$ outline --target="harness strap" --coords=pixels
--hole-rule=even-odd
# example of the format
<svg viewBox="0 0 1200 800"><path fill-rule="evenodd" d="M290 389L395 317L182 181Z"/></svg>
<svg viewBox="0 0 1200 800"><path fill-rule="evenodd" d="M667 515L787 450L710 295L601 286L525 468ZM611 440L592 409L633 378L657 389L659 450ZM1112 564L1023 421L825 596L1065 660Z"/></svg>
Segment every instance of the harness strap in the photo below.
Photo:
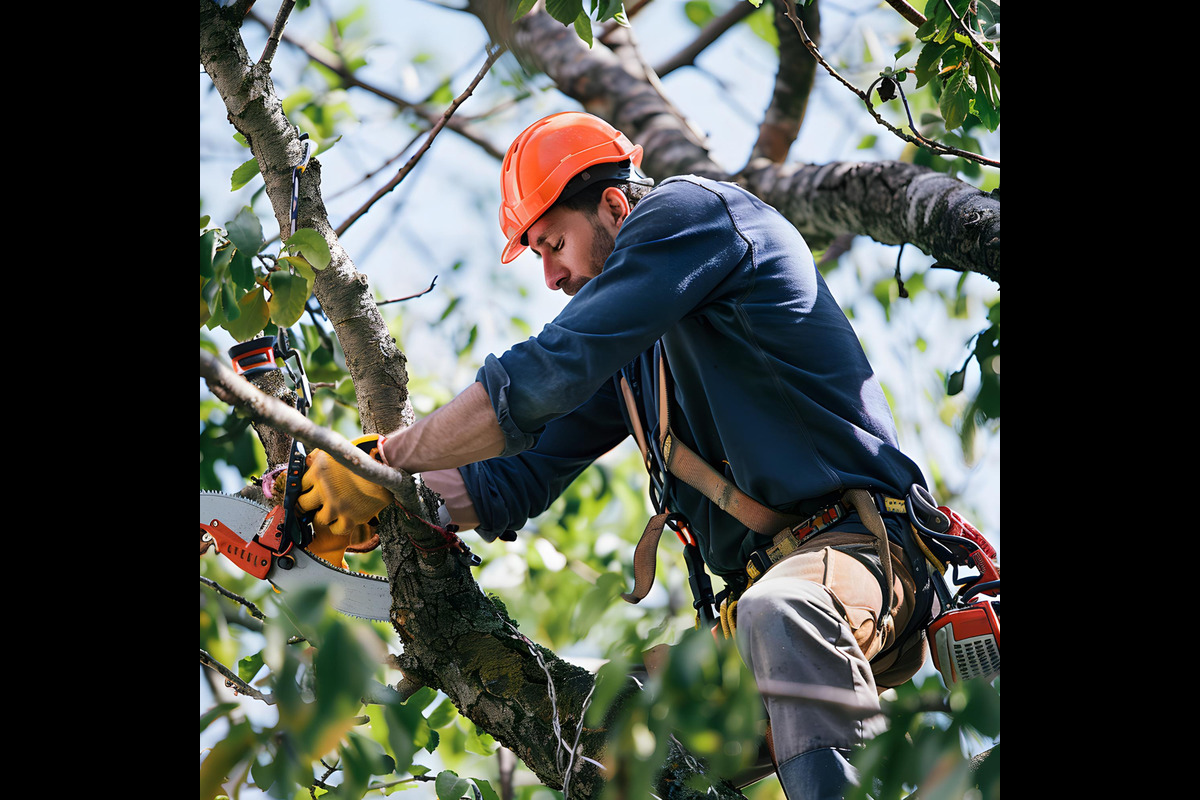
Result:
<svg viewBox="0 0 1200 800"><path fill-rule="evenodd" d="M670 402L669 379L664 356L660 347L658 356L659 386L659 445L667 470L673 475L694 488L721 509L755 532L765 535L772 535L803 520L799 517L779 512L760 503L745 493L695 453L672 433L670 426Z"/></svg>
<svg viewBox="0 0 1200 800"><path fill-rule="evenodd" d="M893 569L889 539L879 510L874 501L874 497L866 489L849 489L843 498L856 509L862 522L876 539L876 547L882 566L886 587L886 591L879 626L884 628L891 619L894 596L894 584Z"/></svg>
<svg viewBox="0 0 1200 800"><path fill-rule="evenodd" d="M630 592L622 593L621 598L632 604L636 604L648 594L654 583L656 571L656 553L661 535L669 514L664 513L653 516L649 521L635 549L634 560L634 589Z"/></svg>
<svg viewBox="0 0 1200 800"><path fill-rule="evenodd" d="M670 390L665 358L660 344L658 354L659 449L668 472L694 488L716 505L751 530L766 535L777 534L772 548L779 557L767 563L766 568L795 548L785 549L788 537L795 541L794 527L815 521L776 511L751 498L673 435L670 428ZM873 495L865 489L851 489L843 496L842 502L854 508L867 528L876 539L876 545L883 568L887 588L883 612L884 621L890 616L894 592L892 564L888 536ZM635 550L635 586L633 591L622 595L627 602L637 603L649 592L655 577L656 549L669 514L661 513L650 520ZM619 383L637 443L647 469L653 471L653 457L632 390L622 374ZM887 505L887 510L904 513L904 500L885 498L884 503L899 503L897 509ZM844 514L838 515L819 526L826 527ZM821 516L829 514L829 508Z"/></svg>

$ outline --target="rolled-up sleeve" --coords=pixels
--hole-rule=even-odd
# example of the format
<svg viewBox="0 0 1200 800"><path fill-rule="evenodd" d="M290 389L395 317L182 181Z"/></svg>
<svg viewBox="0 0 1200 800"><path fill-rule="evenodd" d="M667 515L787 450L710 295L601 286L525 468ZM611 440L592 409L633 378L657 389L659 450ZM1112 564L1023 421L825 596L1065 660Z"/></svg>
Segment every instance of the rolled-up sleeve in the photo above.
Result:
<svg viewBox="0 0 1200 800"><path fill-rule="evenodd" d="M573 480L597 458L617 446L628 435L615 388L610 380L586 402L575 410L548 423L534 447L508 457L500 457L464 466L459 470L474 504L480 523L475 532L490 542L506 531L519 531L530 519L545 511Z"/></svg>

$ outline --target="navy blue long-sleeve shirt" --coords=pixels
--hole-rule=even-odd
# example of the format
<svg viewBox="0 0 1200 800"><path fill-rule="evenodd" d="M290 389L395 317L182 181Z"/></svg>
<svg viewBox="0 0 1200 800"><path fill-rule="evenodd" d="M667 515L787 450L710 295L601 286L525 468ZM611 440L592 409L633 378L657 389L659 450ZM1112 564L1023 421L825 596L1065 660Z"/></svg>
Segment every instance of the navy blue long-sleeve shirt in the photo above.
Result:
<svg viewBox="0 0 1200 800"><path fill-rule="evenodd" d="M593 461L630 435L616 378L623 371L628 376L652 438L658 419L654 346L661 338L673 382L671 425L674 434L750 496L781 511L807 511L848 488L865 487L903 497L911 483L925 483L917 466L898 449L891 411L854 332L816 268L810 251L799 232L775 210L736 185L684 175L664 181L635 206L621 227L602 272L586 284L544 331L498 356L489 356L476 377L486 387L508 445L500 457L460 468L481 522L478 532L487 539L520 527L545 509ZM749 553L769 540L748 530L686 484L674 480L667 505L690 519L708 567L719 575L741 571Z"/></svg>

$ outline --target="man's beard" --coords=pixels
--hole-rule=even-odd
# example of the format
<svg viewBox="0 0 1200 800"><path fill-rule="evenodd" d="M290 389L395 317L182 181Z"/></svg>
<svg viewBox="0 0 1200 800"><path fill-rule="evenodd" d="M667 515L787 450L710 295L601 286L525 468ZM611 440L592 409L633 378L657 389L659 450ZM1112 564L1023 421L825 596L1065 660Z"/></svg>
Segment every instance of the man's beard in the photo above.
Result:
<svg viewBox="0 0 1200 800"><path fill-rule="evenodd" d="M608 258L611 254L615 246L615 240L611 233L603 225L597 215L591 221L593 236L590 253L589 271L563 288L565 293L572 297L592 278L600 274Z"/></svg>

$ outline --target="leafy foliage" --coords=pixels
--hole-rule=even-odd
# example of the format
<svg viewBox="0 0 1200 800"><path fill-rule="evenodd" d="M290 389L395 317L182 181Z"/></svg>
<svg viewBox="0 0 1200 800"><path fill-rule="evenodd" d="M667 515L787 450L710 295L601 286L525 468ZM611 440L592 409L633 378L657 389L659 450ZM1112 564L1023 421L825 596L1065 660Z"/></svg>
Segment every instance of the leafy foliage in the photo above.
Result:
<svg viewBox="0 0 1200 800"><path fill-rule="evenodd" d="M273 257L262 252L265 246L261 224L252 208L248 206L242 209L233 220L226 222L224 229L209 227L207 217L201 218L200 253L200 325L210 330L221 327L239 341L251 339L271 324L286 328L296 323L302 316L315 279L315 272L327 267L331 258L327 243L315 230L301 229L285 241L281 253ZM274 261L271 266L262 266L268 261Z"/></svg>
<svg viewBox="0 0 1200 800"><path fill-rule="evenodd" d="M981 768L973 773L962 753L962 740L990 741L1000 735L999 679L991 683L978 679L955 685L946 692L937 676L930 676L919 687L912 681L895 689L896 698L887 703L889 729L869 742L851 759L861 773L861 785L847 795L847 800L900 800L920 787L922 798L999 798L999 744L995 745Z"/></svg>
<svg viewBox="0 0 1200 800"><path fill-rule="evenodd" d="M997 68L981 50L993 51L999 39L999 4L980 0L928 0L925 10L927 22L919 28L916 35L923 44L915 70L918 88L936 79L940 88L939 108L947 131L964 125L968 115L972 115L990 131L996 130L1000 122L1000 77ZM963 27L977 33L969 37ZM985 38L991 33L995 40Z"/></svg>

